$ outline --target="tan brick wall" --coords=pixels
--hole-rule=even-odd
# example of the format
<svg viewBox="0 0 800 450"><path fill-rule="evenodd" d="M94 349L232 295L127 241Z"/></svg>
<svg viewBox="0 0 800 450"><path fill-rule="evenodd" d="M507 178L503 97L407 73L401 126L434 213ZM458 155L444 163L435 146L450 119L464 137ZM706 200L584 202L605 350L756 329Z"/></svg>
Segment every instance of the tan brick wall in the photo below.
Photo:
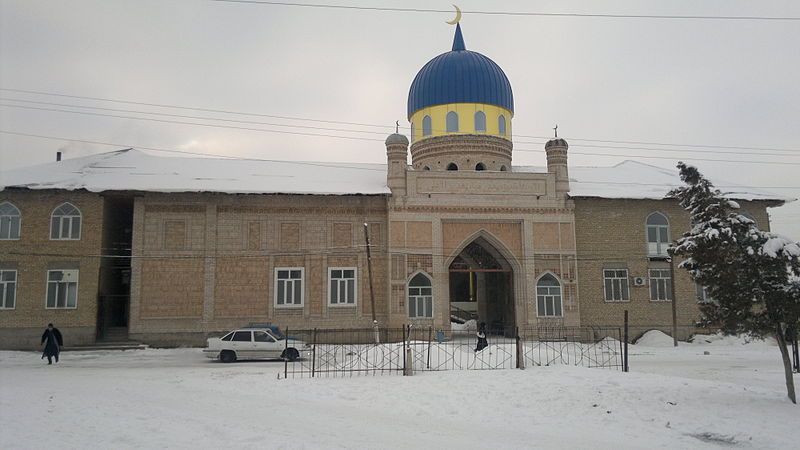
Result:
<svg viewBox="0 0 800 450"><path fill-rule="evenodd" d="M373 254L376 312L382 318L388 314L387 291L380 288L388 273L386 249L386 199L382 197L346 197L196 194L159 194L151 193L137 199L134 217L134 253L141 256L134 259L132 274L131 335L147 340L148 336L165 336L177 333L212 333L254 322L269 322L294 328L323 327L336 328L369 326L372 319L363 231L363 223L368 221ZM304 308L276 308L274 304L274 277L276 267L303 267L305 275ZM358 267L358 298L356 307L328 307L328 268L337 266ZM185 250L172 250L165 247L164 222L183 218L189 224L200 223L201 231L188 235L202 237L199 245L189 236Z"/></svg>
<svg viewBox="0 0 800 450"><path fill-rule="evenodd" d="M648 259L645 220L650 213L658 211L667 216L670 226L670 238L676 240L689 228L689 215L674 200L637 200L575 199L575 218L578 254L579 293L582 325L622 324L624 310L629 310L631 326L670 326L672 322L671 302L650 300L648 268L669 267L668 263ZM700 316L696 301L696 287L686 271L677 267L676 260L675 277L678 323L683 327L691 327ZM630 302L605 302L604 297L603 268L627 268L629 272ZM742 202L742 209L753 215L762 227L768 226L768 217L765 204L760 202ZM648 280L647 285L640 287L633 286L632 277L642 277Z"/></svg>
<svg viewBox="0 0 800 450"><path fill-rule="evenodd" d="M468 222L445 222L442 224L443 246L444 254L449 256L453 254L469 237L483 230L487 231L499 239L506 247L518 260L522 260L523 249L521 225L517 223Z"/></svg>
<svg viewBox="0 0 800 450"><path fill-rule="evenodd" d="M0 268L17 270L16 308L0 310L0 330L28 330L24 339L17 339L18 333L13 333L1 339L0 348L38 346L38 338L47 323L52 322L63 331L68 345L93 342L97 316L97 299L102 241L103 199L100 195L82 191L24 190L8 189L0 192L0 202L9 201L19 209L22 216L20 240L0 240ZM77 269L79 273L77 307L73 309L46 309L47 271L55 269ZM59 241L50 239L50 221L53 210L64 202L70 202L80 210L82 215L80 240Z"/></svg>
<svg viewBox="0 0 800 450"><path fill-rule="evenodd" d="M203 312L204 272L203 260L199 258L188 258L184 259L170 258L158 259L148 259L143 262L141 282L142 286L140 308L140 313L142 318L195 317L201 317Z"/></svg>

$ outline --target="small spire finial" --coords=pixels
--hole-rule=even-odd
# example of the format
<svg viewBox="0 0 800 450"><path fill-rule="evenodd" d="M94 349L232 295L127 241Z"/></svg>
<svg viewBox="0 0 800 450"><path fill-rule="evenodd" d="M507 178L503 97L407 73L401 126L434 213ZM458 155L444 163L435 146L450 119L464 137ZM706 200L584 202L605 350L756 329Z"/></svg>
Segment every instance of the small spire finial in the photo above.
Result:
<svg viewBox="0 0 800 450"><path fill-rule="evenodd" d="M397 120L396 123L396 133L399 134L399 120Z"/></svg>
<svg viewBox="0 0 800 450"><path fill-rule="evenodd" d="M558 127L557 123L554 128L553 128L555 136L556 139L558 136L557 131Z"/></svg>

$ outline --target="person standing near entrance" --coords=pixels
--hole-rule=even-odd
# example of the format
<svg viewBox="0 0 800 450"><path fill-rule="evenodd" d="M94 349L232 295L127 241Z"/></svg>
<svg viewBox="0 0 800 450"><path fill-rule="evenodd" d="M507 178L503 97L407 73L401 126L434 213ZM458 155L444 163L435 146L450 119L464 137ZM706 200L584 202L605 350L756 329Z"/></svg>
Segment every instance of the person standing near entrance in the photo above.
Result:
<svg viewBox="0 0 800 450"><path fill-rule="evenodd" d="M476 347L474 352L479 352L488 346L488 342L486 336L486 323L482 321L477 332L477 338L478 338Z"/></svg>
<svg viewBox="0 0 800 450"><path fill-rule="evenodd" d="M48 364L52 364L52 359L54 356L57 364L59 360L60 349L63 345L63 339L59 330L54 327L52 323L49 323L42 336L41 343L44 347L42 358L47 357L48 361Z"/></svg>

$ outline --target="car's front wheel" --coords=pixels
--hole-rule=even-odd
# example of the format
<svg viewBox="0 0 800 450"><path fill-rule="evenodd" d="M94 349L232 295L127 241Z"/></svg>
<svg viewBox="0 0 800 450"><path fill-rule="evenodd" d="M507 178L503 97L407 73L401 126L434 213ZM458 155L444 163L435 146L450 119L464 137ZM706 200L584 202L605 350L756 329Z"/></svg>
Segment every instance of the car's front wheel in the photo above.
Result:
<svg viewBox="0 0 800 450"><path fill-rule="evenodd" d="M295 348L291 347L286 349L282 352L281 358L289 361L293 361L297 360L300 356L300 355L299 351Z"/></svg>
<svg viewBox="0 0 800 450"><path fill-rule="evenodd" d="M236 356L235 352L229 350L225 350L220 353L220 361L224 363L229 363L233 362L237 359Z"/></svg>

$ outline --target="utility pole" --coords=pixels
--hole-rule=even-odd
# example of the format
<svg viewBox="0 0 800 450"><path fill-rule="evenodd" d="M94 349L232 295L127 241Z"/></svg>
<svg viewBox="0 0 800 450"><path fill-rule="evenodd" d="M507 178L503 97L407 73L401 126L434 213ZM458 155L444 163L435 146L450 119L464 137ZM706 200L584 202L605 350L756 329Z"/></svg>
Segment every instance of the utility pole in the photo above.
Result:
<svg viewBox="0 0 800 450"><path fill-rule="evenodd" d="M674 348L678 346L677 331L677 297L675 287L675 278L676 274L675 272L674 257L671 256L669 260L670 262L670 279L672 299L671 298L672 305L672 332Z"/></svg>
<svg viewBox="0 0 800 450"><path fill-rule="evenodd" d="M378 323L376 316L372 269L371 254L369 231L366 221L364 224L364 230L367 256L368 274L371 305L371 312L375 337L375 345L380 343Z"/></svg>

